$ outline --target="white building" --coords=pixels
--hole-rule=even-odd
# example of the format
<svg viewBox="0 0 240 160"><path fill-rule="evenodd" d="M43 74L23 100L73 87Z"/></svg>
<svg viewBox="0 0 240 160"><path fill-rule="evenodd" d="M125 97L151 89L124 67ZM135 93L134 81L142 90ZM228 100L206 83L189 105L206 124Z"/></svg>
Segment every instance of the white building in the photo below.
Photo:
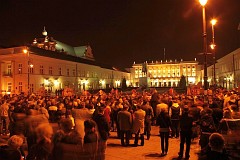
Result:
<svg viewBox="0 0 240 160"><path fill-rule="evenodd" d="M178 61L171 61L173 60L167 61L168 60L164 61L158 61L154 62L152 61L151 63L147 62L138 64L134 63L131 70L131 77L132 85L135 86L141 86L142 81L143 77L147 77L147 83L148 87L177 87L179 82L182 75L186 78L187 85L196 84L200 82L201 74L201 69L196 60L194 61L182 61L184 60Z"/></svg>
<svg viewBox="0 0 240 160"><path fill-rule="evenodd" d="M215 67L216 81L217 85L221 86L225 88L230 89L237 87L240 85L240 48L237 49L223 57L217 60ZM213 65L209 67L208 68L208 73L209 83L210 81L212 85L213 83L213 79L214 69Z"/></svg>
<svg viewBox="0 0 240 160"><path fill-rule="evenodd" d="M44 90L50 90L52 93L59 89L70 88L76 92L79 92L83 90L99 89L112 88L112 87L116 88L120 87L123 78L127 79L127 84L129 83L130 73L116 69L116 68L96 62L92 53L91 47L89 45L76 47L71 46L55 40L47 35L45 28L42 37L34 39L33 43L27 46L22 46L10 48L0 49L0 59L1 63L0 68L0 89L3 94L6 93L18 94L22 92L38 93Z"/></svg>

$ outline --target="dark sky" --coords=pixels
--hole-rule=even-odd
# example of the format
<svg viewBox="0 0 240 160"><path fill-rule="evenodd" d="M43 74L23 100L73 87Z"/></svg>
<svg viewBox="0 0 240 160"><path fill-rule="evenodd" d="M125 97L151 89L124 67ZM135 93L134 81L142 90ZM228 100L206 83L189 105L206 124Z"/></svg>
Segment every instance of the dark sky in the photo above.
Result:
<svg viewBox="0 0 240 160"><path fill-rule="evenodd" d="M69 45L76 46L90 44L93 50L96 60L102 62L116 66L127 67L131 66L134 61L141 62L148 60L159 60L163 59L163 51L166 47L166 59L176 59L193 60L196 56L201 62L202 57L197 54L202 52L202 8L197 0L0 0L0 46L9 46L25 44L31 42L36 37L40 36L44 25L50 36ZM206 7L207 28L208 44L210 44L212 35L210 20L213 16L219 20L215 28L215 39L217 46L216 53L216 57L219 58L239 47L240 41L240 32L237 27L240 21L240 0L208 0ZM207 58L210 62L211 57Z"/></svg>

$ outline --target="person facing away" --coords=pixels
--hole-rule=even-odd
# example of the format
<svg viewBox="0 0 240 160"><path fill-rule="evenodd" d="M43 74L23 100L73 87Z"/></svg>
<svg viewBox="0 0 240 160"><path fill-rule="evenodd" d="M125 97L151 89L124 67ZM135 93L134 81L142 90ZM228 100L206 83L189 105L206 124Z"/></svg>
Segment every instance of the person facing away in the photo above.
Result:
<svg viewBox="0 0 240 160"><path fill-rule="evenodd" d="M177 100L174 99L172 105L169 110L169 114L171 118L172 128L172 132L171 137L174 138L174 137L178 138L179 136L179 120L181 113L182 115L181 111L182 112L180 107L178 103L177 104Z"/></svg>
<svg viewBox="0 0 240 160"><path fill-rule="evenodd" d="M23 138L19 136L15 135L14 135L8 139L8 144L6 145L0 146L0 160L23 160L20 150L21 145L22 147L23 142Z"/></svg>
<svg viewBox="0 0 240 160"><path fill-rule="evenodd" d="M149 101L145 100L143 103L142 108L146 113L145 119L144 123L145 121L144 128L144 133L147 137L147 140L149 140L151 135L151 129L152 121L154 117L154 115L153 108L149 105Z"/></svg>
<svg viewBox="0 0 240 160"><path fill-rule="evenodd" d="M53 130L51 125L47 123L41 123L36 129L37 140L36 141L37 143L32 146L29 150L28 154L26 158L26 160L48 160L52 158L52 154L53 146L52 140Z"/></svg>
<svg viewBox="0 0 240 160"><path fill-rule="evenodd" d="M119 111L117 117L117 121L119 125L120 132L121 144L123 146L128 146L129 144L130 136L131 136L132 120L132 116L130 112L128 111L129 107L127 104L124 104L123 106L123 110Z"/></svg>
<svg viewBox="0 0 240 160"><path fill-rule="evenodd" d="M165 156L166 155L168 151L169 141L168 142L169 138L169 134L171 129L171 121L166 109L161 109L161 111L157 118L156 124L159 126L160 126L160 131L161 145L161 149L162 151L161 156Z"/></svg>
<svg viewBox="0 0 240 160"><path fill-rule="evenodd" d="M146 112L143 110L142 109L140 104L137 105L137 109L133 114L133 126L132 130L135 135L135 139L134 144L135 146L139 146L138 145L139 134L140 134L141 144L143 147L144 143L144 124Z"/></svg>
<svg viewBox="0 0 240 160"><path fill-rule="evenodd" d="M200 156L199 160L229 160L229 157L224 146L225 141L223 136L221 134L217 133L213 133L209 138L209 143L207 147L205 148L204 149L202 156Z"/></svg>
<svg viewBox="0 0 240 160"><path fill-rule="evenodd" d="M180 145L179 158L182 158L183 156L184 146L185 142L186 144L185 159L188 160L190 157L190 149L192 134L192 129L194 120L192 119L194 118L189 115L189 109L187 105L185 105L183 109L182 116L180 118Z"/></svg>

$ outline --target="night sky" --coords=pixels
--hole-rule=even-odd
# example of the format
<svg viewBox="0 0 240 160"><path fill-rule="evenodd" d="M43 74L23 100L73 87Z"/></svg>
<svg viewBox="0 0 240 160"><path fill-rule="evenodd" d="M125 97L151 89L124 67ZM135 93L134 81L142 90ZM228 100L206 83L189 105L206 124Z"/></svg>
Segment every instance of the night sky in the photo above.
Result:
<svg viewBox="0 0 240 160"><path fill-rule="evenodd" d="M196 57L201 62L203 57L198 54L202 52L202 7L197 0L0 0L0 46L13 46L31 43L33 39L40 36L45 25L49 36L57 40L73 46L79 46L87 44L91 45L96 60L108 64L121 67L130 67L135 60L137 63L152 60L160 60L164 58L163 50L166 49L166 59L175 59L192 60ZM206 7L207 30L208 44L210 44L212 35L210 21L212 17L217 18L218 22L215 27L216 57L219 58L240 47L240 31L237 29L240 21L240 0L208 0ZM207 59L211 64L211 55Z"/></svg>

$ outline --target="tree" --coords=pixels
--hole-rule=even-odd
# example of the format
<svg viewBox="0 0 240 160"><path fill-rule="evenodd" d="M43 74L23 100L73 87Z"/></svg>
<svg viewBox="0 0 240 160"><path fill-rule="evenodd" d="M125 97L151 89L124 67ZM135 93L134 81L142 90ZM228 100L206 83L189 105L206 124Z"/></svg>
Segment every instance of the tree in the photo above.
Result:
<svg viewBox="0 0 240 160"><path fill-rule="evenodd" d="M122 90L125 90L127 87L126 80L125 76L122 80Z"/></svg>

